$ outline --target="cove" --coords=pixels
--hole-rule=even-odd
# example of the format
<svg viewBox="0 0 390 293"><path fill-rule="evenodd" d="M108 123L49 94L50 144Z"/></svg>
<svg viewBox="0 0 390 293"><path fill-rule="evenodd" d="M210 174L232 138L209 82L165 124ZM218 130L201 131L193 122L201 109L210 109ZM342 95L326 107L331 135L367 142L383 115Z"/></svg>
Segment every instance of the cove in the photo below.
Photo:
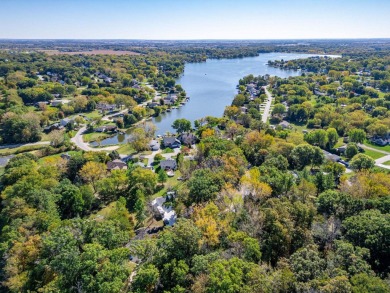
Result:
<svg viewBox="0 0 390 293"><path fill-rule="evenodd" d="M221 117L226 106L230 105L237 92L236 86L241 78L247 75L252 74L256 76L268 74L272 76L278 76L283 78L300 75L300 71L284 70L268 66L267 63L270 60L289 60L319 56L318 54L274 53L262 53L255 57L250 57L231 59L209 59L205 62L201 63L189 63L185 65L184 74L175 82L183 87L190 99L184 106L162 114L158 117L152 119L152 121L157 127L157 134L163 135L168 132L172 133L176 132L171 126L174 121L179 118L184 118L189 120L193 123L197 119L208 116ZM99 142L101 146L112 144L127 143L127 135L117 135Z"/></svg>

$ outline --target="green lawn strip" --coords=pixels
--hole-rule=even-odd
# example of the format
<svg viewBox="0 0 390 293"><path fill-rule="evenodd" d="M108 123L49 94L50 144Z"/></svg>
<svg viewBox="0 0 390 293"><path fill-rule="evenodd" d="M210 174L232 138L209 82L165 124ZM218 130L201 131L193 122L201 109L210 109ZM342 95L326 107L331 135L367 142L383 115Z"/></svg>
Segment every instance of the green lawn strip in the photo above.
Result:
<svg viewBox="0 0 390 293"><path fill-rule="evenodd" d="M100 118L102 117L102 113L101 115L98 110L93 111L88 113L84 113L82 114L91 119Z"/></svg>
<svg viewBox="0 0 390 293"><path fill-rule="evenodd" d="M374 148L378 150L385 151L390 153L390 145L384 146L379 146L374 144L367 140L364 142L364 146L365 145L369 147Z"/></svg>
<svg viewBox="0 0 390 293"><path fill-rule="evenodd" d="M385 165L390 166L390 160L388 161L387 161L381 164Z"/></svg>
<svg viewBox="0 0 390 293"><path fill-rule="evenodd" d="M86 142L91 142L93 141L102 140L111 136L111 135L106 133L102 133L92 132L93 133L88 133L83 135L83 141Z"/></svg>
<svg viewBox="0 0 390 293"><path fill-rule="evenodd" d="M38 150L42 149L48 146L49 145L42 144L38 144L40 145L34 145L24 146L13 148L6 148L0 149L0 156L5 156L9 155L16 154Z"/></svg>
<svg viewBox="0 0 390 293"><path fill-rule="evenodd" d="M365 154L369 156L373 159L375 160L385 156L385 154L381 153L371 150L365 149L364 155Z"/></svg>

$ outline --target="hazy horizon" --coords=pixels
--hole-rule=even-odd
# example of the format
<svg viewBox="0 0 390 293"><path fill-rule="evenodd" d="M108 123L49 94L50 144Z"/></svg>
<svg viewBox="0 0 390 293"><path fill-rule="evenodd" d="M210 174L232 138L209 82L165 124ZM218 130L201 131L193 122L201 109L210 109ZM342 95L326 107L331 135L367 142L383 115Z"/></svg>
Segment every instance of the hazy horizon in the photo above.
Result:
<svg viewBox="0 0 390 293"><path fill-rule="evenodd" d="M239 3L232 0L217 0L213 1L197 0L185 2L177 0L167 0L163 1L153 0L146 1L118 0L109 2L99 0L69 1L56 2L49 0L2 0L2 11L0 39L19 39L104 40L261 40L358 39L383 39L390 38L390 19L388 15L390 11L390 2L383 0L347 0L343 1L327 0L280 0L268 1L244 0Z"/></svg>

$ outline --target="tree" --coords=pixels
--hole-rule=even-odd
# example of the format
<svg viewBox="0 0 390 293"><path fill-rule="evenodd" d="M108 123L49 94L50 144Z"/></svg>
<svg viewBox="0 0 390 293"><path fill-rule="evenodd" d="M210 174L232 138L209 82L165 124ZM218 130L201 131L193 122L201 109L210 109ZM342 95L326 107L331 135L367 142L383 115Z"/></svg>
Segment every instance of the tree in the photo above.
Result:
<svg viewBox="0 0 390 293"><path fill-rule="evenodd" d="M389 272L390 264L390 214L383 214L377 210L367 210L361 212L357 215L347 218L343 223L345 239L357 246L370 249L370 262L372 266L384 274Z"/></svg>
<svg viewBox="0 0 390 293"><path fill-rule="evenodd" d="M189 200L191 202L199 203L214 199L217 193L221 190L222 186L222 181L218 175L213 172L209 169L199 169L194 171L191 178L188 182L189 192L190 193Z"/></svg>
<svg viewBox="0 0 390 293"><path fill-rule="evenodd" d="M276 104L275 104L272 111L272 115L281 115L285 113L286 111L286 107L282 104L278 103Z"/></svg>
<svg viewBox="0 0 390 293"><path fill-rule="evenodd" d="M63 144L65 140L64 136L64 132L60 130L52 130L49 135L50 141L50 145L54 147L58 147L62 145Z"/></svg>
<svg viewBox="0 0 390 293"><path fill-rule="evenodd" d="M172 127L172 128L176 129L178 133L180 133L187 132L191 130L191 122L188 120L183 118L181 119L177 119L173 122Z"/></svg>
<svg viewBox="0 0 390 293"><path fill-rule="evenodd" d="M73 185L68 179L64 179L66 180L61 181L59 185L55 189L55 193L60 195L59 206L62 215L66 218L71 218L79 215L83 212L85 203L82 194L77 186Z"/></svg>
<svg viewBox="0 0 390 293"><path fill-rule="evenodd" d="M150 138L148 138L144 129L142 128L135 128L131 133L128 139L128 141L132 148L136 150L138 152L146 150L150 149L149 148L148 144L150 140Z"/></svg>
<svg viewBox="0 0 390 293"><path fill-rule="evenodd" d="M363 273L355 275L351 278L352 290L353 293L361 293L370 292L381 293L385 293L389 292L389 285L384 281L378 277L374 277L374 276Z"/></svg>
<svg viewBox="0 0 390 293"><path fill-rule="evenodd" d="M157 180L157 174L156 174L152 171L148 169L137 167L128 174L128 179L130 191L134 196L137 190L141 190L146 197L147 197L153 194L156 186Z"/></svg>
<svg viewBox="0 0 390 293"><path fill-rule="evenodd" d="M346 148L345 153L346 157L350 159L352 158L359 153L359 151L357 145L354 143L348 143L347 147Z"/></svg>
<svg viewBox="0 0 390 293"><path fill-rule="evenodd" d="M85 164L81 169L79 173L82 179L86 182L91 184L94 190L94 192L97 192L97 184L99 180L103 179L107 172L106 169L106 165L102 163L91 161L86 163Z"/></svg>
<svg viewBox="0 0 390 293"><path fill-rule="evenodd" d="M355 129L351 129L348 133L349 141L352 142L359 143L363 143L366 137L366 133L362 129L358 129L354 128Z"/></svg>
<svg viewBox="0 0 390 293"><path fill-rule="evenodd" d="M358 154L354 156L350 162L350 166L352 169L359 170L365 170L373 168L375 165L375 161L370 157L364 154Z"/></svg>
<svg viewBox="0 0 390 293"><path fill-rule="evenodd" d="M339 137L336 129L334 128L328 128L326 131L327 134L328 148L331 149L337 144L338 140Z"/></svg>
<svg viewBox="0 0 390 293"><path fill-rule="evenodd" d="M146 264L148 265L141 266L136 275L132 284L132 288L134 292L154 292L158 282L159 278L159 270L152 264Z"/></svg>
<svg viewBox="0 0 390 293"><path fill-rule="evenodd" d="M297 251L291 256L290 260L291 264L291 268L299 282L306 282L314 279L320 276L325 268L325 262L319 255L317 248L314 246L308 246Z"/></svg>
<svg viewBox="0 0 390 293"><path fill-rule="evenodd" d="M2 117L0 124L0 134L2 139L2 143L20 143L35 142L41 140L41 130L39 117L35 114L31 112L25 114L19 115L12 112L6 112Z"/></svg>
<svg viewBox="0 0 390 293"><path fill-rule="evenodd" d="M296 146L292 151L290 156L295 165L300 169L302 169L306 166L310 165L314 166L318 166L322 164L324 161L324 155L322 151L319 147L314 147L307 144L303 144Z"/></svg>
<svg viewBox="0 0 390 293"><path fill-rule="evenodd" d="M136 192L136 196L137 198L135 203L134 208L136 214L137 226L140 227L141 227L146 217L145 212L145 199L144 195L141 190L137 190Z"/></svg>
<svg viewBox="0 0 390 293"><path fill-rule="evenodd" d="M160 169L160 171L158 173L158 182L162 184L163 186L166 181L167 181L168 177L165 171L166 170Z"/></svg>

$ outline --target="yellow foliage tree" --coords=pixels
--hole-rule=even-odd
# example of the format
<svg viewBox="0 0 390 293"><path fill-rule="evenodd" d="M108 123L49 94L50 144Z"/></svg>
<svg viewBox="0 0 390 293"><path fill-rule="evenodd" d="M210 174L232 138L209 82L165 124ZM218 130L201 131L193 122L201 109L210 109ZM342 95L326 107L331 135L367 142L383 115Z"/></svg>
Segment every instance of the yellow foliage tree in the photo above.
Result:
<svg viewBox="0 0 390 293"><path fill-rule="evenodd" d="M216 246L219 242L219 236L221 232L221 224L218 220L219 208L213 203L209 203L203 207L199 206L195 207L193 216L195 224L201 231L202 233L201 245L205 245L211 247Z"/></svg>
<svg viewBox="0 0 390 293"><path fill-rule="evenodd" d="M262 200L270 196L272 192L272 188L266 183L260 181L260 172L257 168L253 168L247 172L241 179L241 186L243 190L243 194L246 196L250 196L253 200L259 201L257 200Z"/></svg>
<svg viewBox="0 0 390 293"><path fill-rule="evenodd" d="M85 164L82 168L79 173L82 179L86 182L91 184L95 192L96 192L96 185L99 180L105 177L107 173L106 169L106 165L102 163L90 161Z"/></svg>

